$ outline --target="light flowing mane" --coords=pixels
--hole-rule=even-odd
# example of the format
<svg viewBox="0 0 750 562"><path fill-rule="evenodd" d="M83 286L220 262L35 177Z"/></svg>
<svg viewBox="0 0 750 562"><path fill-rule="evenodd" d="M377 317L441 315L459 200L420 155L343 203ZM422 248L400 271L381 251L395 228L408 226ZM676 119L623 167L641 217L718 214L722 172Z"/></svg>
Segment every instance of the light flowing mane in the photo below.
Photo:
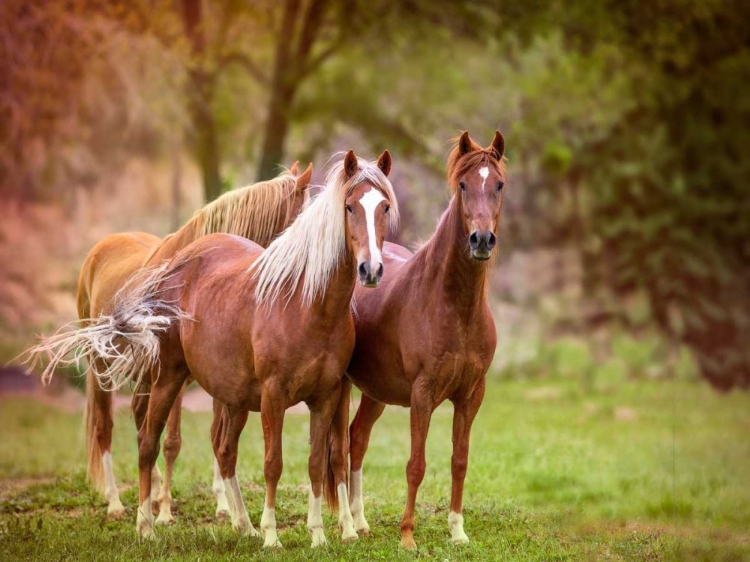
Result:
<svg viewBox="0 0 750 562"><path fill-rule="evenodd" d="M345 233L346 229L345 200L349 193L358 185L367 182L380 191L389 202L391 207L389 214L391 228L396 226L398 219L398 205L391 183L375 163L358 158L358 170L350 179L346 178L343 159L333 164L327 174L324 188L308 205L289 228L270 245L250 268L257 283L255 291L256 301L271 306L284 292L288 302L302 280L302 296L304 304L308 306L323 294L346 249Z"/></svg>
<svg viewBox="0 0 750 562"><path fill-rule="evenodd" d="M291 206L291 200L297 186L296 179L290 172L286 171L275 178L230 191L195 212L193 216L183 228L193 226L196 238L215 233L225 233L237 235L251 240L263 246L267 246L271 242L280 219L284 215L284 224L288 223Z"/></svg>

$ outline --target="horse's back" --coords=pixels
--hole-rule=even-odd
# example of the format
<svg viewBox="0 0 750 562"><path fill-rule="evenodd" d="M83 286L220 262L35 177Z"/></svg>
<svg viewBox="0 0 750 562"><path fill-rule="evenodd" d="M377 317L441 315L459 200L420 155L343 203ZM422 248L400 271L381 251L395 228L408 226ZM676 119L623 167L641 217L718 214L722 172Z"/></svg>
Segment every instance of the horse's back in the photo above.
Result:
<svg viewBox="0 0 750 562"><path fill-rule="evenodd" d="M77 302L79 319L91 318L110 311L112 299L133 273L141 267L146 257L160 241L158 237L142 232L111 234L97 243L88 254L84 262L79 278L77 292Z"/></svg>

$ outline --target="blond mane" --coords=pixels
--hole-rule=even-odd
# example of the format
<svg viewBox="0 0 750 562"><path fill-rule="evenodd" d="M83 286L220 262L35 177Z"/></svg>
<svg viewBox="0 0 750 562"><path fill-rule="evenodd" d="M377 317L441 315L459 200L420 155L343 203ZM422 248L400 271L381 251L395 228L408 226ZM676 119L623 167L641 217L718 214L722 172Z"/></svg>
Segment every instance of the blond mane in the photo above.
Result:
<svg viewBox="0 0 750 562"><path fill-rule="evenodd" d="M398 219L398 205L391 183L375 163L358 158L358 171L350 178L346 178L343 159L333 164L327 174L324 188L321 193L314 197L290 227L270 245L250 268L257 283L255 291L256 301L271 306L284 292L288 303L302 280L302 302L307 306L323 295L346 249L345 233L346 229L345 200L349 193L358 185L367 182L380 191L392 206L389 214L391 228L396 226Z"/></svg>
<svg viewBox="0 0 750 562"><path fill-rule="evenodd" d="M286 171L275 178L230 191L195 212L193 216L183 228L192 227L197 238L214 233L225 233L237 235L251 240L265 247L270 243L276 233L274 229L283 215L283 224L288 223L292 197L297 187L296 178L290 172Z"/></svg>

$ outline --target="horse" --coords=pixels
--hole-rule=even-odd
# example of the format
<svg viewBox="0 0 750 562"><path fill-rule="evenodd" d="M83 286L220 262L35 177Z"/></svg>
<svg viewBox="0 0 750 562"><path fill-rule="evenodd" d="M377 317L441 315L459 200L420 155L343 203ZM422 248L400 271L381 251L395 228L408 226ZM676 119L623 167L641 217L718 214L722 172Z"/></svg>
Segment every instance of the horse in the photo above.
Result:
<svg viewBox="0 0 750 562"><path fill-rule="evenodd" d="M350 360L355 336L351 302L357 279L364 288L377 287L384 273L381 252L388 222L395 226L398 216L397 201L388 177L392 158L386 150L376 162L367 162L349 151L343 160L333 165L327 176L325 189L303 210L295 222L265 250L252 242L226 234L212 234L193 242L163 266L148 274L131 294L139 295L137 302L127 301L113 314L118 320L112 331L141 340L145 325L154 346L142 346L148 361L135 361L116 383L142 379L150 369L150 391L142 420L138 420L139 468L139 506L136 527L141 537L154 537L151 507L151 474L159 449L159 440L174 401L187 378L192 376L210 395L223 404L222 416L212 431L214 452L226 487L233 526L245 534L258 535L246 512L235 471L239 438L250 411L260 411L264 435L266 494L260 527L266 547L281 547L276 528L275 509L277 486L282 470L282 431L285 409L303 400L310 408L309 509L307 524L314 548L326 542L321 510L331 418L339 401L343 372ZM347 499L346 484L340 486L339 520L344 541L357 538Z"/></svg>
<svg viewBox="0 0 750 562"><path fill-rule="evenodd" d="M371 431L387 404L410 407L411 452L406 471L408 487L406 506L400 525L402 547L414 550L414 513L417 491L425 473L425 444L432 413L445 399L454 403L452 474L452 490L448 523L453 544L469 542L463 527L462 498L468 459L470 430L485 393L485 378L496 349L496 330L487 299L489 260L497 240L496 233L501 214L506 173L503 136L497 131L490 146L483 150L465 131L458 139L448 158L447 177L453 196L432 237L414 254L400 246L386 242L382 255L389 274L376 292L355 291L356 313L355 318L356 342L333 422L325 492L329 504L336 502L341 484L347 482L347 451L350 441L350 507L356 530L369 535L369 526L364 515L362 466ZM352 426L348 429L348 410L352 382L363 392Z"/></svg>
<svg viewBox="0 0 750 562"><path fill-rule="evenodd" d="M307 189L312 176L312 164L299 176L296 161L289 170L269 181L261 182L228 192L197 211L183 227L163 239L143 232L120 233L107 236L94 246L85 259L78 281L77 305L80 322L83 326L95 326L110 315L115 305L115 297L138 272L169 258L198 238L217 232L225 232L245 237L265 247L295 219L309 198ZM107 370L107 359L95 354L91 356L94 368L87 371L85 421L89 480L103 493L108 503L107 513L109 519L120 519L126 510L120 500L112 463L111 447L113 423L112 394L99 387L95 373ZM160 507L158 524L174 522L171 510L171 479L173 466L181 447L180 422L182 392L171 413L164 445L165 476L157 499ZM217 517L228 512L223 484L215 469L213 492L217 501ZM55 347L49 340L31 352L48 352ZM155 492L159 490L160 473L155 464L153 477ZM64 336L56 342L63 345L72 341ZM49 377L52 372L48 365L44 376ZM133 400L141 401L137 392Z"/></svg>

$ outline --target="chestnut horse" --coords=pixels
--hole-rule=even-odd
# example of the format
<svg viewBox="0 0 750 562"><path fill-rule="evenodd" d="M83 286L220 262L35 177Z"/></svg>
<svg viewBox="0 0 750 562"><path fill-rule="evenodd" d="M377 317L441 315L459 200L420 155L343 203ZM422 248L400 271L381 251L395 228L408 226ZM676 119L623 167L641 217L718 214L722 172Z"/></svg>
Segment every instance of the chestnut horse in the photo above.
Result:
<svg viewBox="0 0 750 562"><path fill-rule="evenodd" d="M485 393L485 378L496 349L496 332L487 299L488 260L496 243L496 233L501 213L505 172L503 136L497 131L491 145L484 150L464 131L449 157L447 175L453 197L433 236L413 255L403 247L386 242L383 254L388 274L378 291L355 291L356 313L356 344L333 423L329 475L326 485L326 497L334 502L337 490L346 479L348 408L352 381L363 392L361 402L349 432L351 461L350 488L351 510L356 530L368 533L369 527L364 515L362 479L362 465L372 428L387 404L411 407L411 454L406 471L408 487L406 506L401 523L401 547L417 548L413 537L415 504L418 488L425 474L425 444L432 413L446 398L454 404L452 474L452 490L448 523L453 543L465 543L469 540L463 528L462 504L463 486L467 468L470 430Z"/></svg>
<svg viewBox="0 0 750 562"><path fill-rule="evenodd" d="M260 411L265 441L266 498L260 526L265 547L279 547L275 517L276 490L282 469L282 431L285 409L303 400L311 411L309 473L311 483L307 524L312 536L312 547L325 543L321 507L331 420L339 400L342 377L354 347L354 325L350 306L357 278L364 287L376 287L383 273L381 252L388 219L394 224L398 214L396 199L387 176L391 166L390 154L385 151L376 164L367 162L350 153L328 173L325 189L302 212L296 221L264 251L256 244L228 235L208 235L185 248L166 266L155 270L135 293L143 296L113 314L121 320L116 331L137 337L156 315L165 315L170 323L152 331L158 338L151 368L144 362L126 374L140 380L143 369L153 369L145 419L139 421L139 507L136 530L144 537L153 537L153 517L151 511L151 474L159 449L159 441L171 407L186 379L191 376L214 398L224 404L221 419L213 428L214 450L226 488L234 527L248 534L257 534L246 513L235 471L238 441L250 411ZM340 519L343 541L356 538L347 498L346 483L340 484Z"/></svg>
<svg viewBox="0 0 750 562"><path fill-rule="evenodd" d="M116 295L138 271L169 258L196 239L211 233L224 232L239 235L266 246L295 219L308 199L308 188L312 175L312 164L298 177L298 162L290 170L273 179L228 192L197 211L181 229L163 239L149 234L137 232L110 235L95 245L86 258L78 282L77 300L79 317L82 325L95 325L112 312ZM88 473L90 481L103 492L108 503L108 517L119 519L124 513L113 471L111 451L113 421L112 394L100 388L94 373L107 370L107 359L93 354L94 368L87 371L85 423L87 435ZM165 476L158 499L160 506L159 524L171 522L171 478L173 466L181 446L180 426L181 394L171 414L164 446ZM217 499L217 515L227 511L222 479L215 477L213 489ZM153 477L156 491L161 476L155 464ZM42 345L44 351L50 351L49 341ZM64 338L57 343L71 342ZM52 374L49 366L44 373Z"/></svg>

